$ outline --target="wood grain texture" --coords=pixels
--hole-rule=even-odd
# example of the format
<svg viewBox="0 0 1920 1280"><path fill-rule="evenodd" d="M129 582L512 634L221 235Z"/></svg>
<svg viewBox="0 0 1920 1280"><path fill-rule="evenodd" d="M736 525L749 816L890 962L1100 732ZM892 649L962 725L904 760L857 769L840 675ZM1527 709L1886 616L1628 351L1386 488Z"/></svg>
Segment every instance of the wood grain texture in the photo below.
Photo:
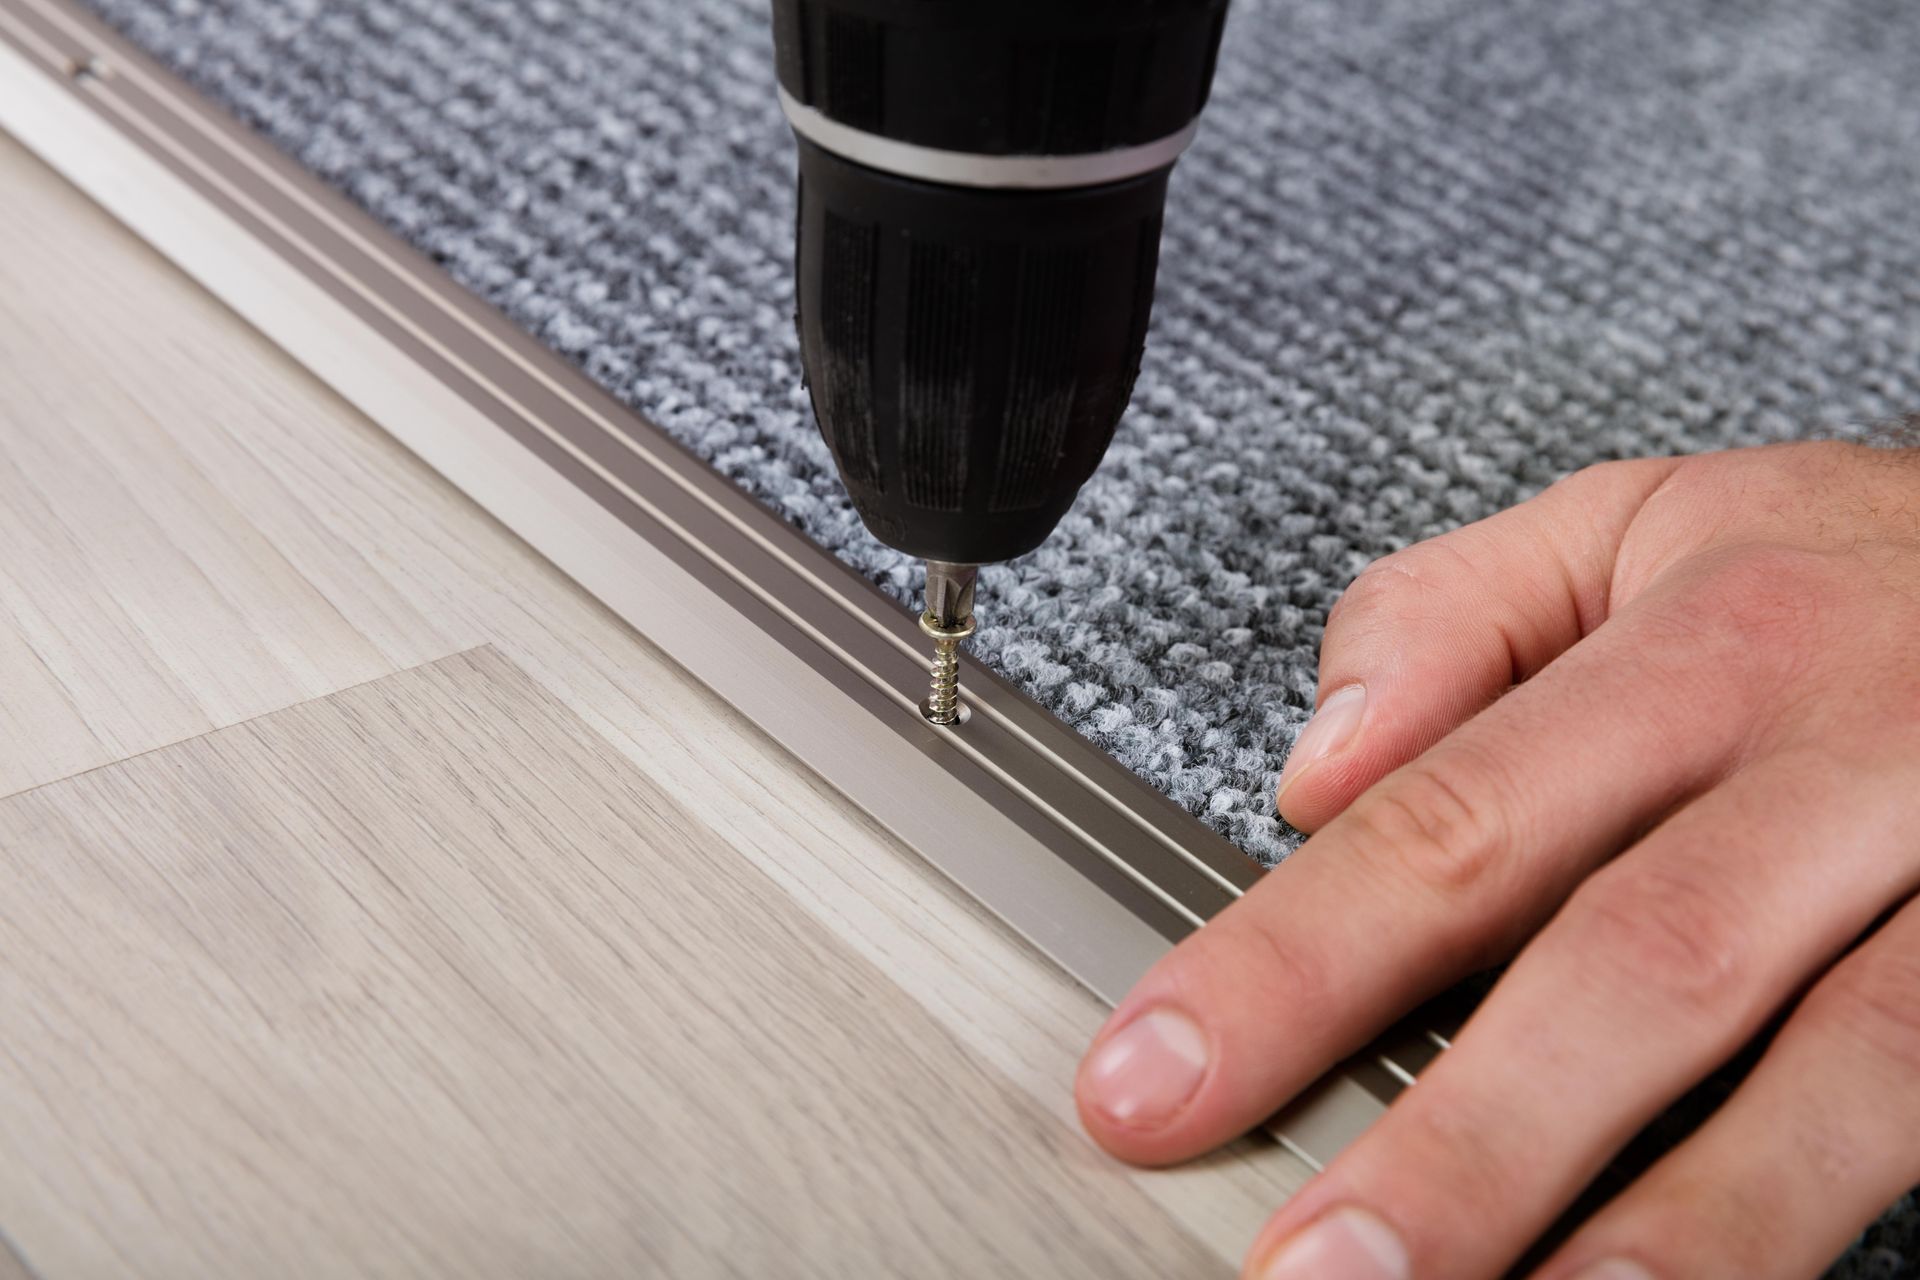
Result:
<svg viewBox="0 0 1920 1280"><path fill-rule="evenodd" d="M1088 1165L1034 1163L1031 1152L1071 1150L1075 1139L824 928L791 912L781 890L491 650L483 648L0 801L0 953L9 957L0 1002L0 1128L38 1157L0 1167L0 1214L47 1275L142 1275L1196 1275L1219 1263L1144 1195Z"/></svg>
<svg viewBox="0 0 1920 1280"><path fill-rule="evenodd" d="M0 257L0 506L61 565L57 572L0 563L0 788L31 786L475 646L491 645L653 785L699 815L707 837L766 877L793 927L824 928L972 1055L963 1059L1032 1102L1051 1123L1000 1136L1024 1160L1071 1178L1094 1171L1120 1197L1143 1192L1223 1261L1236 1258L1262 1219L1306 1175L1303 1167L1270 1145L1246 1143L1188 1169L1146 1174L1105 1162L1074 1130L1068 1084L1079 1050L1104 1014L1099 1004L520 543L23 153L0 137L0 232L11 249ZM81 466L101 483L75 483L60 469L60 439L85 437ZM140 1056L138 1037L101 1042L101 1055ZM936 1071L921 1088L945 1087Z"/></svg>
<svg viewBox="0 0 1920 1280"><path fill-rule="evenodd" d="M7 671L7 696L0 704L0 795L390 672L413 653L388 653L299 573L290 573L282 555L227 499L215 477L173 446L159 423L202 413L190 380L100 377L126 356L127 327L98 321L104 310L43 305L62 285L56 264L13 250L0 255L0 358L7 372L0 380L0 548L0 670ZM33 242L21 223L38 212L9 198L0 202L0 244ZM139 337L158 368L185 360L162 325Z"/></svg>
<svg viewBox="0 0 1920 1280"><path fill-rule="evenodd" d="M290 567L280 546L246 517L216 472L176 446L165 425L190 421L209 412L200 379L172 375L203 357L167 327L159 303L125 308L108 280L88 279L78 244L53 259L11 250L0 258L0 424L0 665L9 675L0 710L0 795L378 676L428 656L417 642L432 632L413 610L403 633L351 611L371 604L356 589L344 600ZM10 198L0 202L0 243L17 246L46 240L46 210ZM291 428L293 407L264 396L244 407L227 405L223 428L248 434L278 415ZM148 363L136 376L124 363L135 356ZM444 654L447 642L430 637L425 648ZM70 305L47 305L71 290ZM0 179L12 194L16 174Z"/></svg>

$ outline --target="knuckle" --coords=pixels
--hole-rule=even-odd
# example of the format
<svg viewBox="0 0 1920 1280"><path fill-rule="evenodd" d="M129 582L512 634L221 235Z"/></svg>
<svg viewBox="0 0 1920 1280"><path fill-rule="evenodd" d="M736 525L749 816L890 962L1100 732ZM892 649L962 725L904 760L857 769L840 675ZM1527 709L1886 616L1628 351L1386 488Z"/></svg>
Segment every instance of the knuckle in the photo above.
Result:
<svg viewBox="0 0 1920 1280"><path fill-rule="evenodd" d="M1704 586L1724 625L1750 640L1764 643L1773 640L1797 643L1810 638L1821 608L1831 595L1835 576L1835 559L1824 552L1780 544L1760 544L1743 547L1717 567Z"/></svg>
<svg viewBox="0 0 1920 1280"><path fill-rule="evenodd" d="M1401 552L1374 561L1365 567L1347 586L1329 614L1328 624L1330 629L1342 625L1351 626L1358 619L1390 610L1393 604L1417 579L1404 570Z"/></svg>
<svg viewBox="0 0 1920 1280"><path fill-rule="evenodd" d="M1594 877L1571 901L1565 943L1574 949L1582 968L1598 981L1614 988L1628 987L1650 1002L1688 1017L1711 1016L1720 1021L1740 1005L1753 979L1751 933L1728 903L1723 876L1673 867L1614 869Z"/></svg>
<svg viewBox="0 0 1920 1280"><path fill-rule="evenodd" d="M1865 1048L1907 1081L1920 1076L1920 954L1870 942L1867 948L1844 962L1810 996L1804 1012L1809 1019Z"/></svg>
<svg viewBox="0 0 1920 1280"><path fill-rule="evenodd" d="M1533 1151L1521 1147L1526 1140L1492 1099L1469 1090L1453 1089L1444 1094L1413 1088L1403 1092L1393 1104L1389 1117L1396 1160L1408 1169L1444 1171L1444 1178L1435 1183L1438 1199L1447 1204L1495 1205L1512 1203L1525 1193L1536 1168Z"/></svg>
<svg viewBox="0 0 1920 1280"><path fill-rule="evenodd" d="M1486 782L1486 771L1460 767L1447 761L1422 758L1400 769L1388 783L1365 794L1352 812L1362 856L1376 864L1385 876L1414 883L1440 898L1453 899L1476 896L1501 869L1510 843L1509 823L1495 787Z"/></svg>
<svg viewBox="0 0 1920 1280"><path fill-rule="evenodd" d="M1650 476L1662 475L1671 469L1670 461L1664 459L1636 458L1597 462L1565 475L1549 486L1545 493L1578 507L1585 507L1597 499L1626 490L1636 490L1645 486Z"/></svg>
<svg viewBox="0 0 1920 1280"><path fill-rule="evenodd" d="M1388 554L1370 563L1351 582L1335 606L1332 618L1349 617L1357 613L1392 612L1412 606L1469 565L1460 551L1444 535Z"/></svg>
<svg viewBox="0 0 1920 1280"><path fill-rule="evenodd" d="M1673 651L1669 658L1691 672L1706 667L1732 676L1747 684L1782 685L1804 674L1810 659L1819 652L1842 584L1832 554L1774 543L1742 546L1710 557L1690 589L1668 599L1655 616L1650 638Z"/></svg>
<svg viewBox="0 0 1920 1280"><path fill-rule="evenodd" d="M1317 1026L1339 1013L1332 971L1325 954L1301 942L1301 931L1286 926L1290 916L1279 914L1256 895L1247 897L1195 936L1195 941L1208 944L1207 959L1194 980L1231 989L1246 983L1250 974L1257 975L1260 985L1283 999L1302 1025Z"/></svg>

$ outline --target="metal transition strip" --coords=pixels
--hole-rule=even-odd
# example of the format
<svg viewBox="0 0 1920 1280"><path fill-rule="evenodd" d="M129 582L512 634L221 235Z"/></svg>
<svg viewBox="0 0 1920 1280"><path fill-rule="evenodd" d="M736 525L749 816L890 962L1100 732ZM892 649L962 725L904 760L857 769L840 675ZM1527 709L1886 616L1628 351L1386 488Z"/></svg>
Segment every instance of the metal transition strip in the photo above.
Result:
<svg viewBox="0 0 1920 1280"><path fill-rule="evenodd" d="M1164 950L1249 889L1263 873L1255 863L991 672L964 661L965 724L938 728L917 714L927 655L911 615L452 281L441 271L67 0L0 0L0 124L188 273L1103 998L1115 1001ZM1442 1047L1456 1020L1432 1009L1371 1046L1274 1121L1275 1136L1317 1168L1362 1130Z"/></svg>

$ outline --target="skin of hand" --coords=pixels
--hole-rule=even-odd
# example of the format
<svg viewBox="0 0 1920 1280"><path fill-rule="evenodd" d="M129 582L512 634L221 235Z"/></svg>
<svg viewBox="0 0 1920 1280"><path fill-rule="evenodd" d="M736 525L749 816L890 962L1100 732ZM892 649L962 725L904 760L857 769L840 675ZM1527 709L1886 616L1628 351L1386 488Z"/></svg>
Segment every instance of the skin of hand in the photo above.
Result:
<svg viewBox="0 0 1920 1280"><path fill-rule="evenodd" d="M1591 1218L1533 1274L1545 1280L1759 1280L1816 1277L1867 1222L1920 1179L1920 900L1920 680L1920 452L1821 442L1594 466L1504 513L1379 560L1352 584L1327 622L1320 668L1320 705L1281 775L1280 810L1313 837L1242 899L1158 962L1097 1035L1075 1082L1082 1123L1114 1155L1151 1166L1189 1159L1248 1130L1410 1008L1474 972L1513 962L1460 1035L1374 1126L1272 1218L1249 1252L1245 1275L1263 1280L1491 1280L1504 1274L1632 1134L1780 1017L1758 1066L1710 1121Z"/></svg>

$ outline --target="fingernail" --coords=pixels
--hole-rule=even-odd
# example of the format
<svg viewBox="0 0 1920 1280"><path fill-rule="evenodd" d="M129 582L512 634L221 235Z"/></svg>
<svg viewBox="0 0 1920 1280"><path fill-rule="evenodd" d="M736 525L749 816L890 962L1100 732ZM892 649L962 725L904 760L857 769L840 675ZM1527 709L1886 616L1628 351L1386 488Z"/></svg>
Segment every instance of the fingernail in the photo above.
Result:
<svg viewBox="0 0 1920 1280"><path fill-rule="evenodd" d="M1093 1105L1116 1123L1139 1128L1154 1128L1173 1117L1196 1092L1208 1068L1208 1046L1204 1032L1191 1018L1173 1009L1158 1006L1140 1015L1107 1040L1088 1062L1086 1077Z"/></svg>
<svg viewBox="0 0 1920 1280"><path fill-rule="evenodd" d="M1654 1280L1652 1273L1639 1263L1623 1258L1613 1258L1598 1262L1580 1271L1575 1280Z"/></svg>
<svg viewBox="0 0 1920 1280"><path fill-rule="evenodd" d="M1257 1274L1260 1280L1407 1280L1410 1274L1409 1255L1394 1229L1378 1216L1361 1209L1349 1207L1331 1211L1281 1245Z"/></svg>
<svg viewBox="0 0 1920 1280"><path fill-rule="evenodd" d="M1335 691L1320 706L1298 737L1285 762L1278 784L1278 794L1283 795L1290 784L1311 765L1340 749L1354 736L1365 713L1366 691L1363 685L1353 684Z"/></svg>

